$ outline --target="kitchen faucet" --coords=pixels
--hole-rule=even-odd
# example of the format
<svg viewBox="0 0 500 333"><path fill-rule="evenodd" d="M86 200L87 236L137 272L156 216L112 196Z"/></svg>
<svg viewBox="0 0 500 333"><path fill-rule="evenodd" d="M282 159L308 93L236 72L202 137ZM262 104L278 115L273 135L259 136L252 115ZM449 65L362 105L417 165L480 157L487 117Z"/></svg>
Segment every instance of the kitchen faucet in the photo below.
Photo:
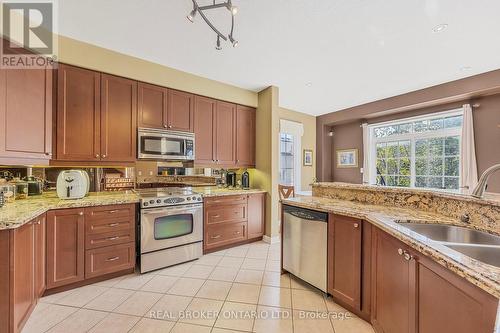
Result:
<svg viewBox="0 0 500 333"><path fill-rule="evenodd" d="M489 177L494 173L499 170L500 170L500 164L496 164L487 169L481 176L478 183L474 189L472 193L472 196L478 198L482 198L484 194L487 184Z"/></svg>

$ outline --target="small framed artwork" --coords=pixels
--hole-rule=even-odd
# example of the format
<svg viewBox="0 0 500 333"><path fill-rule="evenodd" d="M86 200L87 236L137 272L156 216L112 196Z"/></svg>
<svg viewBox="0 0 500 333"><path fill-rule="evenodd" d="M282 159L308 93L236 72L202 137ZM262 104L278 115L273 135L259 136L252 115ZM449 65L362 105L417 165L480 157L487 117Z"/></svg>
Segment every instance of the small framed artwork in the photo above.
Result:
<svg viewBox="0 0 500 333"><path fill-rule="evenodd" d="M358 149L347 149L343 150L338 150L336 151L337 155L337 168L357 168L358 166Z"/></svg>
<svg viewBox="0 0 500 333"><path fill-rule="evenodd" d="M306 166L312 166L313 164L313 151L308 149L304 149L303 154L303 165Z"/></svg>

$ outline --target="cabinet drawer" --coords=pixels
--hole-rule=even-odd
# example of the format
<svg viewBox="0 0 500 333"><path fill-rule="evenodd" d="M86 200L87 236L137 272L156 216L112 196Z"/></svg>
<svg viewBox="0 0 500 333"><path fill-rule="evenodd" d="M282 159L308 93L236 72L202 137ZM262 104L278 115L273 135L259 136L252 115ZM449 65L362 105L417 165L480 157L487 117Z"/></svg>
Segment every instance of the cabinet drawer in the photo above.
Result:
<svg viewBox="0 0 500 333"><path fill-rule="evenodd" d="M135 238L135 233L133 228L126 230L116 231L105 233L94 234L86 235L85 244L86 250L91 249L120 244L134 242Z"/></svg>
<svg viewBox="0 0 500 333"><path fill-rule="evenodd" d="M204 202L205 206L224 205L243 204L247 204L247 195L230 195L226 196L212 197L204 198Z"/></svg>
<svg viewBox="0 0 500 333"><path fill-rule="evenodd" d="M247 225L246 221L241 223L236 223L220 225L210 226L206 227L205 236L205 245L206 249L217 247L245 240L247 239Z"/></svg>
<svg viewBox="0 0 500 333"><path fill-rule="evenodd" d="M96 249L86 251L85 266L85 278L89 278L98 276L135 267L135 248L134 243L123 244Z"/></svg>
<svg viewBox="0 0 500 333"><path fill-rule="evenodd" d="M247 204L239 204L237 205L219 206L215 206L209 207L205 209L205 217L206 225L216 224L223 223L242 222L247 220Z"/></svg>
<svg viewBox="0 0 500 333"><path fill-rule="evenodd" d="M122 231L131 229L135 229L135 216L122 216L120 217L115 217L107 219L91 219L85 221L85 231L86 235L105 233L111 232Z"/></svg>
<svg viewBox="0 0 500 333"><path fill-rule="evenodd" d="M94 207L85 208L85 217L87 221L100 220L107 219L111 219L119 217L135 217L135 204L128 204L124 205L113 205Z"/></svg>

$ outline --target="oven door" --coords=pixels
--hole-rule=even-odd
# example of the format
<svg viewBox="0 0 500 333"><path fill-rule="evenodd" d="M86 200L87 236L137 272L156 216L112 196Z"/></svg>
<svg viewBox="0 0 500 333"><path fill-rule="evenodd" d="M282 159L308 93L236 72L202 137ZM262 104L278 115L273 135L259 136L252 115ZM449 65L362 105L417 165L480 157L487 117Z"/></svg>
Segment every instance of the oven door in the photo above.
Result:
<svg viewBox="0 0 500 333"><path fill-rule="evenodd" d="M141 253L146 253L154 251L201 241L203 240L203 204L194 204L181 206L156 208L154 209L141 209Z"/></svg>

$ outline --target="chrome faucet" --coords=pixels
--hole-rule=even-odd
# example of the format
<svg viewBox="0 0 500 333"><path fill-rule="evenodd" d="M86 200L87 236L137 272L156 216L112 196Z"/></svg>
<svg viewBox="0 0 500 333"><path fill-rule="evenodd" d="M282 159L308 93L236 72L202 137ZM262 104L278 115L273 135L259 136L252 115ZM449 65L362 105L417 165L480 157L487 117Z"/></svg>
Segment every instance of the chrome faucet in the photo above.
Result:
<svg viewBox="0 0 500 333"><path fill-rule="evenodd" d="M481 176L478 183L474 189L471 195L474 197L478 198L482 198L484 194L487 184L489 177L495 172L500 170L500 164L496 164L487 169Z"/></svg>

